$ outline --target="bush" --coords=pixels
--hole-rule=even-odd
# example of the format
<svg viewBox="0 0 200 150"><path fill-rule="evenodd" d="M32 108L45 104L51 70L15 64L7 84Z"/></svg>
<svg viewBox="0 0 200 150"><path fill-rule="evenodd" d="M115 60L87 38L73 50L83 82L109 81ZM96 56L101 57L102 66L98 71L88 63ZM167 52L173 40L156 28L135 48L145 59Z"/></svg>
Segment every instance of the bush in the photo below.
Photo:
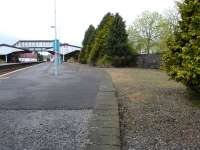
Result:
<svg viewBox="0 0 200 150"><path fill-rule="evenodd" d="M178 3L180 12L181 14L181 20L179 23L179 30L175 33L175 37L168 42L169 50L170 51L165 52L163 59L165 64L165 68L168 73L171 77L173 79L177 81L182 83L194 91L198 93L200 93L200 31L200 4L199 0L186 0L182 3Z"/></svg>
<svg viewBox="0 0 200 150"><path fill-rule="evenodd" d="M107 53L107 49L106 51L107 46L106 44L108 37L110 33L110 29L113 21L114 16L110 13L107 13L103 18L99 26L98 27L96 35L94 42L92 46L91 53L90 51L88 62L92 65L96 65L99 60L103 59L104 55L108 54Z"/></svg>
<svg viewBox="0 0 200 150"><path fill-rule="evenodd" d="M90 25L86 31L85 34L84 39L82 43L83 47L80 53L78 58L79 62L84 64L87 63L88 54L90 51L90 49L95 37L95 33L96 31L94 26L92 25Z"/></svg>
<svg viewBox="0 0 200 150"><path fill-rule="evenodd" d="M97 65L101 67L111 67L112 65L112 58L110 56L106 55L105 54L102 58L97 61Z"/></svg>
<svg viewBox="0 0 200 150"><path fill-rule="evenodd" d="M82 51L80 55L79 60L81 63L88 63L92 65L105 66L124 66L128 65L130 61L130 57L131 57L135 50L131 48L130 44L128 44L128 35L126 32L126 27L125 23L122 18L118 13L114 15L110 13L107 13L103 18L98 27L95 33L95 37L94 34L92 34L92 40L89 40L89 45L88 42L88 37L93 30L89 28L86 32L83 44L87 43L87 46L83 46L85 47Z"/></svg>

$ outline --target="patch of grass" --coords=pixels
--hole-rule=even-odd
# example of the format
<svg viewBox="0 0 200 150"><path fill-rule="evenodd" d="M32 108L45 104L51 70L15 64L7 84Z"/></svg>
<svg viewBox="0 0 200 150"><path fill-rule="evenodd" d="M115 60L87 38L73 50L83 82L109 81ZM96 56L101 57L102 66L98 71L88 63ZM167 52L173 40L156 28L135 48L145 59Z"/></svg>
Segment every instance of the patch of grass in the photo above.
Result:
<svg viewBox="0 0 200 150"><path fill-rule="evenodd" d="M200 109L200 98L197 100L191 100L192 106L197 107L199 107Z"/></svg>
<svg viewBox="0 0 200 150"><path fill-rule="evenodd" d="M199 107L200 109L200 93L196 93L189 89L186 91L188 91L189 97L189 101L191 102L192 106L197 107Z"/></svg>

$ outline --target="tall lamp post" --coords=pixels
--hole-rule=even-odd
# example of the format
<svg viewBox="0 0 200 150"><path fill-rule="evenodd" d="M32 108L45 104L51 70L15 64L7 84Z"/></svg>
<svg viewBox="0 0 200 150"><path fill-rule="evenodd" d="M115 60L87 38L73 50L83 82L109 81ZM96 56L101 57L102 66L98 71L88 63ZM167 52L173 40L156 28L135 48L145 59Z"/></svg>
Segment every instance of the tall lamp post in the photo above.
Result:
<svg viewBox="0 0 200 150"><path fill-rule="evenodd" d="M54 64L55 68L54 73L57 77L58 74L58 66L60 61L59 58L60 60L59 54L60 56L60 43L58 39L57 38L57 5L56 0L54 0L54 26L51 26L54 28L55 32L55 38L53 42L53 47L55 54Z"/></svg>

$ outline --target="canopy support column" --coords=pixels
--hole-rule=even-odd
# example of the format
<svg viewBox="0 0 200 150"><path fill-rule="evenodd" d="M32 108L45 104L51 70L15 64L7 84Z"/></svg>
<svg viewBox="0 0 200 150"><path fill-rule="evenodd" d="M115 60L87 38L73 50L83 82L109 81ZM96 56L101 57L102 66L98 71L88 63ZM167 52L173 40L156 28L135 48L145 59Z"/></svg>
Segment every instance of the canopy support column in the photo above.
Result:
<svg viewBox="0 0 200 150"><path fill-rule="evenodd" d="M8 58L6 54L5 56L5 58L6 64L8 62Z"/></svg>

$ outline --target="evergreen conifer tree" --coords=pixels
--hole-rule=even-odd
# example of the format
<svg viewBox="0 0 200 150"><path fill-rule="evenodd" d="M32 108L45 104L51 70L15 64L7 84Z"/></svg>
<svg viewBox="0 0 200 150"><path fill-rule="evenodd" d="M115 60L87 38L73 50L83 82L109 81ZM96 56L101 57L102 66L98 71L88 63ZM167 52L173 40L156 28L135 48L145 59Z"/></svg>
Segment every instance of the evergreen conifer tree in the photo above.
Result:
<svg viewBox="0 0 200 150"><path fill-rule="evenodd" d="M91 44L91 43L93 40L95 36L95 27L92 25L90 25L86 31L85 34L84 39L82 43L83 47L80 53L79 58L79 62L82 63L86 63L87 61L87 57L89 56L87 56L89 52L87 51L90 51L90 48L89 48Z"/></svg>
<svg viewBox="0 0 200 150"><path fill-rule="evenodd" d="M123 63L128 63L128 57L130 54L128 43L128 35L126 32L126 27L125 22L124 22L122 17L117 13L115 15L111 26L110 31L106 44L106 54L111 57L112 57L112 61L113 65L126 65ZM127 62L125 62L126 60Z"/></svg>
<svg viewBox="0 0 200 150"><path fill-rule="evenodd" d="M106 42L110 32L110 26L112 25L113 19L114 18L112 14L111 13L107 13L103 18L99 26L98 26L94 42L90 53L89 56L88 60L90 64L95 65L99 59L100 59L104 56L106 48Z"/></svg>
<svg viewBox="0 0 200 150"><path fill-rule="evenodd" d="M181 16L181 20L179 23L179 28L175 35L174 39L170 40L168 45L170 50L166 52L163 58L165 65L167 71L171 78L177 80L175 81L181 82L191 89L197 92L198 94L200 91L200 0L186 0L183 2L178 4Z"/></svg>

